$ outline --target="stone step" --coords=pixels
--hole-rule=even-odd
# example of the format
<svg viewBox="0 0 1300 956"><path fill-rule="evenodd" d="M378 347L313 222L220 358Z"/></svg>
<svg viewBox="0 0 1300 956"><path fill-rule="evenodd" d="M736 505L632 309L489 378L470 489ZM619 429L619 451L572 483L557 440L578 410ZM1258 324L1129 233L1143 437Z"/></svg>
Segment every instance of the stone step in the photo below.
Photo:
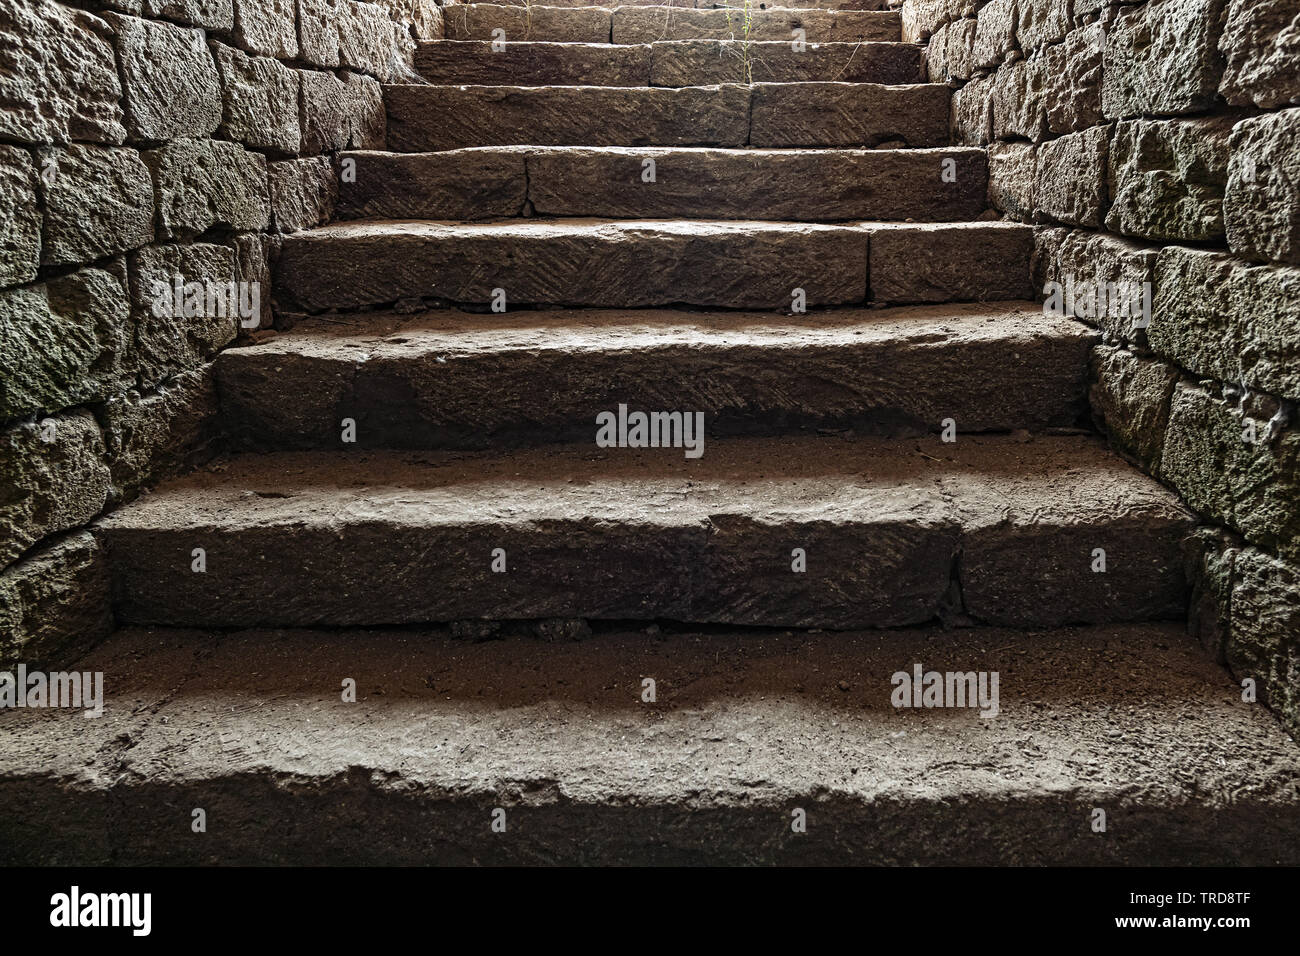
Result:
<svg viewBox="0 0 1300 956"><path fill-rule="evenodd" d="M1261 706L1241 703L1239 689L1176 624L1096 627L1040 632L934 630L837 634L616 632L555 644L522 635L472 645L443 631L120 631L79 665L105 675L105 715L89 721L73 710L8 710L0 724L0 862L9 865L851 864L872 865L1297 865L1300 861L1300 766L1295 745ZM998 715L982 719L979 707L894 707L895 674L909 674L986 674L987 701L998 673ZM191 807L208 808L209 831L196 840L189 826ZM343 679L356 681L356 702L341 701ZM794 811L805 811L806 833L791 832ZM1093 832L1096 808L1106 811L1106 832ZM491 829L496 809L504 810L505 833ZM654 680L654 701L642 701L645 679Z"/></svg>
<svg viewBox="0 0 1300 956"><path fill-rule="evenodd" d="M490 147L427 153L354 152L342 154L355 163L355 181L340 182L336 219L418 219L464 221L515 217L527 211L540 216L583 216L619 219L697 217L826 222L853 220L955 222L976 219L987 206L987 159L984 149L962 147L913 150L778 150L636 147Z"/></svg>
<svg viewBox="0 0 1300 956"><path fill-rule="evenodd" d="M1180 547L1195 521L1160 484L1134 470L1092 437L960 437L956 442L829 437L735 438L687 442L684 430L663 439L674 447L598 447L594 420L586 442L505 452L300 452L238 457L172 482L103 518L96 531L107 548L119 622L210 627L375 625L485 619L667 620L784 627L895 627L945 620L1023 627L1181 618L1187 608ZM635 418L608 432L637 437ZM206 570L194 572L195 549L203 549ZM792 570L802 548L808 570Z"/></svg>
<svg viewBox="0 0 1300 956"><path fill-rule="evenodd" d="M417 152L506 145L577 146L866 147L882 146L933 147L949 145L948 116L951 89L938 83L895 86L862 83L810 82L788 83L727 84L678 88L466 86L394 85L383 88L388 116L387 143L392 151Z"/></svg>
<svg viewBox="0 0 1300 956"><path fill-rule="evenodd" d="M826 43L796 53L787 42L742 43L728 40L694 40L621 45L586 43L512 42L496 50L491 42L443 40L422 43L415 56L416 70L433 84L452 85L679 87L727 83L834 81L858 83L915 84L924 82L923 47L899 43Z"/></svg>
<svg viewBox="0 0 1300 956"><path fill-rule="evenodd" d="M1033 228L1013 223L908 224L868 223L834 225L757 221L528 219L498 222L464 223L367 221L340 223L284 237L275 277L276 304L281 312L349 311L417 301L478 307L573 306L627 308L672 305L770 310L791 309L799 292L808 307L823 306L1029 299Z"/></svg>
<svg viewBox="0 0 1300 956"><path fill-rule="evenodd" d="M747 24L743 12L732 10L629 7L615 9L612 16L612 43L649 43L657 40L726 39L752 41L780 41L791 45L796 39L810 44L835 42L902 41L901 16L898 12L874 11L842 11L780 8L754 11Z"/></svg>
<svg viewBox="0 0 1300 956"><path fill-rule="evenodd" d="M340 420L355 420L357 445L364 448L497 448L590 439L597 414L623 403L634 409L688 408L704 413L709 436L772 434L797 429L853 428L857 434L914 435L938 432L950 416L961 433L1073 426L1086 410L1088 355L1099 336L1078 322L1047 316L1032 302L876 310L854 309L790 316L736 312L560 310L486 315L441 311L415 316L365 314L303 324L260 345L226 350L216 358L223 422L238 444L253 450L340 449Z"/></svg>

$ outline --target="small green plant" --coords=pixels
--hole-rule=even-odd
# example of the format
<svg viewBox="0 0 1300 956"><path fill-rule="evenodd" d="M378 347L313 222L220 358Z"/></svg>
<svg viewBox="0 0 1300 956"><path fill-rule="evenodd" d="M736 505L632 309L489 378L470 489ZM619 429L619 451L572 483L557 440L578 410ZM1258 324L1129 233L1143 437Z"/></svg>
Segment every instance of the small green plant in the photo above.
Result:
<svg viewBox="0 0 1300 956"><path fill-rule="evenodd" d="M732 7L729 2L725 8L728 27L733 41L739 40L738 55L741 61L742 81L747 84L752 84L753 78L752 49L751 50L754 9L753 0L741 0L740 7ZM741 36L737 38L736 29L732 21L732 12L739 13Z"/></svg>

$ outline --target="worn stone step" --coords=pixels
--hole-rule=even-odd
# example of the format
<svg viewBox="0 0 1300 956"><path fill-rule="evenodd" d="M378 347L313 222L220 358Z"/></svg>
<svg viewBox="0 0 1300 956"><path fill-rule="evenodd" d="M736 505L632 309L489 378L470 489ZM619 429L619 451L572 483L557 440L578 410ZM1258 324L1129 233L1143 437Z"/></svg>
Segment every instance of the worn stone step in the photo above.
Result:
<svg viewBox="0 0 1300 956"><path fill-rule="evenodd" d="M597 414L621 403L640 409L684 407L704 413L709 436L776 433L807 428L852 428L858 433L913 435L938 432L950 417L961 434L1076 425L1086 409L1088 354L1099 337L1079 322L1047 316L1031 302L877 310L854 309L790 316L736 312L560 310L487 315L440 311L414 316L363 314L304 324L257 346L225 350L216 360L223 421L238 445L259 450L339 449L341 419L355 420L357 445L366 448L493 448L588 439Z"/></svg>
<svg viewBox="0 0 1300 956"><path fill-rule="evenodd" d="M643 307L680 304L722 308L789 309L801 294L807 306L1031 299L1029 260L1033 239L1032 227L1008 223L917 224L867 223L836 225L755 221L527 219L485 223L393 222L363 221L337 224L286 236L275 273L276 303L281 312L353 310L421 300L486 308L541 306Z"/></svg>
<svg viewBox="0 0 1300 956"><path fill-rule="evenodd" d="M938 83L895 86L864 83L812 82L728 84L679 88L470 86L395 85L385 87L388 147L397 151L416 152L505 145L647 146L864 147L880 146L935 147L949 145L948 110L952 90Z"/></svg>
<svg viewBox="0 0 1300 956"><path fill-rule="evenodd" d="M984 149L962 147L914 150L784 150L635 147L490 147L428 153L352 152L343 155L355 163L356 178L340 182L336 219L422 219L463 221L519 216L526 210L538 215L634 218L708 217L823 222L862 220L966 221L976 218L987 206L987 159Z"/></svg>
<svg viewBox="0 0 1300 956"><path fill-rule="evenodd" d="M506 452L389 452L349 450L242 456L172 482L103 518L96 531L108 549L118 621L183 626L342 626L517 618L655 619L771 626L842 628L904 626L946 619L1028 627L1182 617L1187 607L1180 546L1195 524L1173 495L1089 437L916 439L734 438L687 442L685 432L664 435L663 448L598 447L594 420L586 442ZM205 571L194 572L195 549L203 549ZM802 548L808 571L792 570ZM1105 572L1096 572L1100 548L1105 552Z"/></svg>
<svg viewBox="0 0 1300 956"><path fill-rule="evenodd" d="M422 43L416 54L416 70L431 83L449 85L680 87L727 83L828 81L893 84L915 84L924 82L923 47L898 43L827 43L797 53L785 42L742 43L728 40L673 41L628 45L584 43L512 42L495 49L491 42L443 40Z"/></svg>
<svg viewBox="0 0 1300 956"><path fill-rule="evenodd" d="M809 44L834 42L901 41L901 14L890 11L844 11L779 8L753 11L746 26L746 16L742 11L719 9L688 9L627 6L615 9L612 16L612 43L646 43L658 40L723 39L755 41L782 41L788 45L797 39Z"/></svg>
<svg viewBox="0 0 1300 956"><path fill-rule="evenodd" d="M473 645L443 631L120 631L79 665L105 675L105 715L89 721L76 710L7 710L0 719L0 861L6 865L427 864L1295 865L1300 862L1300 765L1295 744L1175 624L1095 627L1039 632L937 630L835 634L610 632L577 642L550 643L522 635ZM979 707L894 707L895 674L909 674L985 674L986 701L998 674L998 713L985 719ZM191 807L209 808L209 830L196 840L188 827ZM356 681L356 702L341 701L343 679ZM792 814L802 809L807 832L792 833ZM1106 812L1106 832L1092 831L1098 808ZM492 829L496 809L504 810L505 833ZM642 700L646 679L654 680L654 701Z"/></svg>

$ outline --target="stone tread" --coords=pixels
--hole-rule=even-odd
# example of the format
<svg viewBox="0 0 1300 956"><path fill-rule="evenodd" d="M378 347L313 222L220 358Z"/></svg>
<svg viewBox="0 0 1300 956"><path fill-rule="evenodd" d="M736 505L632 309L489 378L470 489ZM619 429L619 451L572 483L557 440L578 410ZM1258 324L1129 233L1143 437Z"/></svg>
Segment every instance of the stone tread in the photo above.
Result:
<svg viewBox="0 0 1300 956"><path fill-rule="evenodd" d="M1099 335L1076 321L1046 316L1033 302L846 310L786 316L759 313L644 310L550 310L479 314L440 310L417 316L369 313L306 321L264 343L224 351L216 360L226 429L244 446L267 450L338 448L340 418L358 422L358 445L370 448L477 448L590 438L595 414L622 401L636 408L684 407L705 412L711 434L757 434L833 425L868 433L913 435L940 430L942 419L955 414L962 433L1075 425L1086 409L1087 358ZM998 388L989 388L986 369L999 369Z"/></svg>
<svg viewBox="0 0 1300 956"><path fill-rule="evenodd" d="M698 86L719 83L826 81L893 84L915 84L925 82L922 48L911 44L880 42L818 44L798 53L788 42L769 41L746 44L736 41L672 41L641 44L613 44L510 41L498 50L491 41L424 41L416 51L415 68L422 77L436 85L466 85L664 87Z"/></svg>
<svg viewBox="0 0 1300 956"><path fill-rule="evenodd" d="M688 147L514 147L471 148L428 153L347 152L341 158L355 161L355 182L342 182L335 219L415 219L465 221L532 215L614 218L728 218L828 222L855 220L957 222L975 219L987 207L987 163L984 149L964 147L929 149L719 149ZM654 161L654 182L644 181L647 158Z"/></svg>
<svg viewBox="0 0 1300 956"><path fill-rule="evenodd" d="M1186 608L1179 548L1193 521L1173 495L1089 437L962 437L952 444L933 436L909 441L831 436L707 440L702 458L687 459L683 448L597 448L592 436L582 443L505 452L322 452L240 456L172 482L105 517L96 528L110 550L119 621L184 626L351 625L526 617L649 618L804 627L904 626L962 614L986 623L1034 626L1175 617ZM814 555L816 573L793 574L790 550L800 545ZM490 572L491 551L499 546L511 555L508 574ZM1108 573L1090 571L1094 548L1107 551ZM191 572L193 548L206 548L207 572Z"/></svg>
<svg viewBox="0 0 1300 956"><path fill-rule="evenodd" d="M613 632L566 644L519 636L475 645L440 631L245 632L121 631L79 664L105 673L106 714L90 721L75 711L7 710L0 717L0 862L35 864L819 863L824 864L1300 864L1300 766L1295 745L1174 623L1036 632L927 630L838 634ZM893 709L891 675L919 663L927 670L999 672L999 714L986 720L970 709ZM209 828L201 841L190 832L190 807L207 808ZM341 678L357 681L357 703L340 702ZM507 833L491 833L491 814L499 806L507 813ZM656 679L657 702L640 702L644 677ZM795 807L807 813L807 833L790 832ZM1090 830L1094 807L1108 814L1105 834Z"/></svg>
<svg viewBox="0 0 1300 956"><path fill-rule="evenodd" d="M485 222L367 221L337 223L284 238L275 288L280 309L290 311L357 310L416 298L468 305L490 305L496 288L506 290L507 304L632 307L686 304L707 307L788 309L794 289L803 288L808 306L875 303L908 304L962 300L1030 299L1029 274L1032 228L1021 224L990 222L943 224L870 223L820 224L731 220L616 220L574 219Z"/></svg>

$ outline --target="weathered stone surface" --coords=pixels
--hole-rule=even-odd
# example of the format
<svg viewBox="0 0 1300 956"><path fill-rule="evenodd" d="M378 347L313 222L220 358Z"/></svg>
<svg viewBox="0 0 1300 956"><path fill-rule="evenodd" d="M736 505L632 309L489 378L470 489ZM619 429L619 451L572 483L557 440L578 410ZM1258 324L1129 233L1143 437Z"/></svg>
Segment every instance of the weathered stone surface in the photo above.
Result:
<svg viewBox="0 0 1300 956"><path fill-rule="evenodd" d="M576 9L558 9L547 6L528 7L488 4L454 4L444 8L446 39L492 41L494 30L503 30L506 42L526 41L580 43L610 43L612 10L595 7Z"/></svg>
<svg viewBox="0 0 1300 956"><path fill-rule="evenodd" d="M916 303L958 301L988 301L1030 298L1030 256L1033 246L1033 228L1012 223L963 223L959 224L887 225L872 228L870 247L870 300L876 303Z"/></svg>
<svg viewBox="0 0 1300 956"><path fill-rule="evenodd" d="M650 76L650 85L676 87L735 82L792 82L831 81L852 83L912 84L924 82L923 49L896 43L825 43L794 50L790 42L705 41L666 41L651 44L653 60Z"/></svg>
<svg viewBox="0 0 1300 956"><path fill-rule="evenodd" d="M8 565L46 536L83 525L102 510L109 492L109 473L104 461L105 452L98 425L90 412L76 411L39 421L19 423L0 432L0 510L0 568Z"/></svg>
<svg viewBox="0 0 1300 956"><path fill-rule="evenodd" d="M1229 0L1226 27L1218 46L1225 58L1225 68L1218 92L1231 104L1272 108L1300 101L1300 4L1295 0Z"/></svg>
<svg viewBox="0 0 1300 956"><path fill-rule="evenodd" d="M1104 285L1108 288L1141 289L1153 282L1158 250L1118 236L1084 230L1039 230L1039 235L1049 241L1040 241L1036 257L1035 282L1047 297L1047 283L1060 283L1065 298L1074 297L1074 302L1062 301L1064 311L1102 329L1108 340L1141 342L1146 334L1127 308L1099 310L1095 298L1090 301L1088 295Z"/></svg>
<svg viewBox="0 0 1300 956"><path fill-rule="evenodd" d="M669 89L542 87L441 87L397 85L384 88L388 116L388 147L401 151L446 150L476 146L527 145L704 145L737 146L745 144L749 122L750 89L739 85Z"/></svg>
<svg viewBox="0 0 1300 956"><path fill-rule="evenodd" d="M299 115L299 71L290 69L271 57L251 57L237 49L214 43L213 50L221 78L223 115L220 131L223 136L256 148L282 154L298 154L302 145Z"/></svg>
<svg viewBox="0 0 1300 956"><path fill-rule="evenodd" d="M1195 373L1293 399L1300 398L1300 325L1294 319L1300 312L1300 268L1253 265L1223 253L1168 246L1161 251L1157 265L1154 315L1148 337L1154 349Z"/></svg>
<svg viewBox="0 0 1300 956"><path fill-rule="evenodd" d="M1242 121L1233 128L1231 139L1231 157L1223 208L1228 242L1233 251L1247 258L1300 265L1300 109L1293 109Z"/></svg>
<svg viewBox="0 0 1300 956"><path fill-rule="evenodd" d="M1071 23L1071 0L1017 0L1016 7L1017 18L1016 38L1019 48L1027 54L1047 44L1057 42L1065 38Z"/></svg>
<svg viewBox="0 0 1300 956"><path fill-rule="evenodd" d="M400 24L409 26L416 39L441 39L444 34L444 17L443 10L436 0L376 0L383 6L387 7L393 19Z"/></svg>
<svg viewBox="0 0 1300 956"><path fill-rule="evenodd" d="M471 647L449 630L304 633L130 630L115 635L80 666L107 674L104 717L88 721L74 710L9 712L0 728L5 814L0 823L0 853L5 864L373 865L566 864L878 864L1082 865L1296 864L1296 747L1263 707L1243 705L1218 666L1170 623L1031 632L925 629L821 636L729 632L602 633L597 640L549 643L527 633ZM988 721L963 708L894 709L887 675L915 663L1002 675L999 717ZM210 828L203 841L178 837L168 828L197 795L219 795L222 816L241 825ZM631 706L629 674L693 676L658 682L659 704ZM346 707L319 689L325 673L355 676L359 699ZM1109 807L1106 839L1065 836L1093 807ZM810 807L808 833L777 838L772 820L789 825L791 807ZM482 807L508 807L509 839L482 825ZM992 771L986 759L1032 752L1014 773ZM132 776L119 772L126 739Z"/></svg>
<svg viewBox="0 0 1300 956"><path fill-rule="evenodd" d="M233 237L231 241L235 251L235 261L236 275L240 283L249 288L249 296L247 300L248 314L240 317L240 327L246 330L267 329L274 327L274 313L272 303L272 283L271 268L273 259L277 257L280 241L279 237L256 233L250 233ZM253 289L257 294L256 303L252 298Z"/></svg>
<svg viewBox="0 0 1300 956"><path fill-rule="evenodd" d="M1148 473L1153 473L1160 465L1171 395L1178 378L1178 370L1167 363L1138 356L1129 350L1110 346L1098 346L1092 352L1090 397L1093 414L1100 428L1117 448L1133 459Z"/></svg>
<svg viewBox="0 0 1300 956"><path fill-rule="evenodd" d="M386 138L386 117L384 91L380 83L371 77L344 70L343 75L348 135L345 145L353 149L370 150L383 148Z"/></svg>
<svg viewBox="0 0 1300 956"><path fill-rule="evenodd" d="M219 406L212 366L205 366L172 378L157 390L143 394L133 390L103 405L99 411L113 487L111 497L116 502L135 497L142 488L209 459L217 451L223 426L219 418Z"/></svg>
<svg viewBox="0 0 1300 956"><path fill-rule="evenodd" d="M953 142L971 145L985 145L992 137L992 99L995 88L995 80L984 77L972 80L953 93L951 102L952 130Z"/></svg>
<svg viewBox="0 0 1300 956"><path fill-rule="evenodd" d="M1064 42L1046 47L1029 62L1031 88L1041 88L1041 100L1045 123L1049 132L1059 134L1086 130L1102 121L1103 48L1105 40L1101 25L1097 23L1071 31Z"/></svg>
<svg viewBox="0 0 1300 956"><path fill-rule="evenodd" d="M1233 123L1231 117L1180 121L1142 121L1117 123L1109 151L1109 189L1112 204L1105 223L1111 231L1154 239L1210 241L1224 236L1223 202L1228 170L1229 138Z"/></svg>
<svg viewBox="0 0 1300 956"><path fill-rule="evenodd" d="M350 133L348 118L349 105L345 83L332 73L304 70L299 72L301 87L301 109L302 151L307 154L314 154L342 149L348 145Z"/></svg>
<svg viewBox="0 0 1300 956"><path fill-rule="evenodd" d="M415 55L415 70L430 83L451 85L466 84L522 86L562 85L645 86L651 82L651 49L650 45L564 44L525 41L508 43L503 51L493 51L491 41L436 41L421 44ZM719 81L715 79L700 79L694 83L658 83L654 85L702 85ZM731 82L740 82L739 77L732 77Z"/></svg>
<svg viewBox="0 0 1300 956"><path fill-rule="evenodd" d="M37 201L36 182L37 170L30 153L17 147L0 145L0 207L7 211L0 223L0 287L21 284L35 279L40 265L42 220Z"/></svg>
<svg viewBox="0 0 1300 956"><path fill-rule="evenodd" d="M914 0L903 5L901 12L902 42L913 43L924 41L946 23L961 18L965 10L977 8L968 0Z"/></svg>
<svg viewBox="0 0 1300 956"><path fill-rule="evenodd" d="M414 317L343 316L325 324L307 322L259 346L225 350L216 359L225 421L241 447L265 450L338 448L340 417L355 419L361 448L484 448L588 439L597 413L623 403L634 409L688 408L704 412L710 435L775 434L797 427L851 427L856 434L920 435L937 433L945 418L956 413L963 433L1071 426L1084 407L1087 350L1098 336L1081 324L1004 304L845 310L802 316L725 312L561 310L488 317L441 310ZM1005 370L999 389L988 388L989 367Z"/></svg>
<svg viewBox="0 0 1300 956"><path fill-rule="evenodd" d="M148 141L205 136L215 131L220 123L222 110L219 79L203 30L185 28L167 23L108 13L109 21L114 28L117 53L123 78L127 129L133 139Z"/></svg>
<svg viewBox="0 0 1300 956"><path fill-rule="evenodd" d="M281 232L291 232L314 227L332 219L340 188L339 178L329 158L324 156L270 163L267 168L274 229ZM358 164L357 183L349 184L348 192L366 188L359 185L371 175L371 170L360 171L360 157L352 157Z"/></svg>
<svg viewBox="0 0 1300 956"><path fill-rule="evenodd" d="M747 30L744 13L740 11L621 6L614 10L612 20L612 43L649 43L661 40L721 39L792 42L796 30L804 30L803 38L809 43L881 41L899 41L901 35L899 14L890 12L768 9L753 9Z"/></svg>
<svg viewBox="0 0 1300 956"><path fill-rule="evenodd" d="M976 21L977 28L971 55L973 65L976 69L989 70L997 67L1016 46L1015 34L1017 18L1017 0L991 0L979 8Z"/></svg>
<svg viewBox="0 0 1300 956"><path fill-rule="evenodd" d="M292 59L298 56L299 48L297 35L296 0L234 0L234 26L233 35L236 43L243 48L254 53L282 59Z"/></svg>
<svg viewBox="0 0 1300 956"><path fill-rule="evenodd" d="M887 143L916 148L948 145L948 120L951 91L943 85L880 86L872 84L827 83L779 84L755 84L750 115L749 145L757 147L835 146L877 146Z"/></svg>
<svg viewBox="0 0 1300 956"><path fill-rule="evenodd" d="M1300 433L1294 423L1271 429L1268 420L1278 412L1277 402L1265 399L1228 401L1213 395L1203 387L1183 381L1174 390L1160 468L1161 477L1179 492L1193 509L1239 531L1250 542L1292 560L1300 559L1300 512L1294 505L1300 490Z"/></svg>
<svg viewBox="0 0 1300 956"><path fill-rule="evenodd" d="M268 227L270 211L266 158L226 141L183 139L174 141L161 149L145 152L142 156L153 172L158 199L158 224L163 238L195 238L215 226L239 230L263 230Z"/></svg>
<svg viewBox="0 0 1300 956"><path fill-rule="evenodd" d="M404 154L377 152L347 153L341 159L355 163L355 180L337 182L338 219L423 219L453 221L517 217L525 205L527 186L525 158L531 151L520 148L504 148ZM308 202L317 192L310 183L306 184ZM327 162L325 170L332 184L337 180ZM588 182L586 188L601 189L600 184Z"/></svg>
<svg viewBox="0 0 1300 956"><path fill-rule="evenodd" d="M1046 121L1040 60L1018 60L1005 64L991 75L987 96L989 101L991 138L999 139L1022 138L1037 142L1043 139Z"/></svg>
<svg viewBox="0 0 1300 956"><path fill-rule="evenodd" d="M343 0L338 18L339 54L341 66L387 80L404 53L408 63L414 43L408 43L409 49L399 52L395 47L396 34L393 23L382 8L373 3Z"/></svg>
<svg viewBox="0 0 1300 956"><path fill-rule="evenodd" d="M1037 151L1037 176L1035 200L1040 214L1058 221L1081 226L1100 227L1104 221L1108 199L1106 173L1109 127L1097 127L1084 132L1069 134L1042 144Z"/></svg>
<svg viewBox="0 0 1300 956"><path fill-rule="evenodd" d="M296 0L299 55L304 62L326 68L334 68L340 66L338 22L341 16L341 7L338 0Z"/></svg>
<svg viewBox="0 0 1300 956"><path fill-rule="evenodd" d="M153 209L154 191L150 171L134 149L75 145L63 149L51 148L40 151L41 167L52 171L41 179L41 191L45 210L42 261L48 265L64 265L90 262L147 244L154 239Z"/></svg>
<svg viewBox="0 0 1300 956"><path fill-rule="evenodd" d="M232 311L209 307L206 295L197 315L184 316L175 309L174 287L178 282L185 286L194 285L205 292L210 282L217 289L227 288L239 279L234 250L230 246L197 243L188 245L159 245L147 247L132 255L131 291L136 327L136 346L141 385L152 388L179 374L203 364L208 357L235 338L239 319Z"/></svg>
<svg viewBox="0 0 1300 956"><path fill-rule="evenodd" d="M934 82L946 82L953 79L962 80L969 79L974 73L973 55L977 26L977 22L971 18L948 23L936 31L924 48L929 79Z"/></svg>
<svg viewBox="0 0 1300 956"><path fill-rule="evenodd" d="M93 536L85 532L70 535L48 545L0 573L0 667L11 668L20 662L29 665L56 667L67 664L111 632L113 624L107 565L103 553Z"/></svg>
<svg viewBox="0 0 1300 956"><path fill-rule="evenodd" d="M1230 612L1233 562L1242 542L1236 535L1218 528L1206 526L1197 528L1184 543L1185 571L1191 590L1188 619L1188 633L1202 645L1218 663L1224 664L1224 649L1230 637Z"/></svg>
<svg viewBox="0 0 1300 956"><path fill-rule="evenodd" d="M42 410L51 411L102 399L123 387L130 377L127 354L131 338L124 276L99 269L86 269L45 283L0 292L0 420L16 418Z"/></svg>
<svg viewBox="0 0 1300 956"><path fill-rule="evenodd" d="M31 143L66 143L74 139L119 144L126 137L120 103L121 91L108 25L99 18L48 0L0 0L0 104L0 137Z"/></svg>
<svg viewBox="0 0 1300 956"><path fill-rule="evenodd" d="M452 224L416 222L392 224L344 223L285 237L275 283L280 304L304 311L357 308L419 297L487 306L496 287L506 290L507 303L636 307L679 303L772 309L788 307L794 287L805 288L808 305L862 303L865 293L867 233L860 228L751 222L616 221L524 222ZM716 267L720 258L730 263L724 275Z"/></svg>
<svg viewBox="0 0 1300 956"><path fill-rule="evenodd" d="M143 14L148 17L174 21L210 30L229 31L234 25L233 0L143 0L142 7Z"/></svg>
<svg viewBox="0 0 1300 956"><path fill-rule="evenodd" d="M1020 221L1031 221L1036 209L1036 155L1034 145L1026 143L993 143L988 148L988 197L989 205Z"/></svg>
<svg viewBox="0 0 1300 956"><path fill-rule="evenodd" d="M1175 115L1202 111L1213 104L1223 70L1223 59L1218 49L1226 0L1152 0L1142 6L1121 10L1106 34L1103 73L1103 108L1107 118L1126 118L1144 114Z"/></svg>
<svg viewBox="0 0 1300 956"><path fill-rule="evenodd" d="M1245 547L1236 552L1232 564L1233 585L1230 602L1231 631L1225 650L1226 661L1237 678L1254 677L1259 700L1268 706L1292 735L1300 736L1300 682L1296 681L1295 662L1300 655L1300 566L1293 561L1280 560L1255 548Z"/></svg>
<svg viewBox="0 0 1300 956"><path fill-rule="evenodd" d="M970 149L932 150L752 150L664 149L642 148L563 148L528 150L528 196L537 214L631 218L754 218L795 221L883 220L951 221L975 218L985 206L986 165L982 151ZM647 184L642 178L646 158L655 162L655 181Z"/></svg>

